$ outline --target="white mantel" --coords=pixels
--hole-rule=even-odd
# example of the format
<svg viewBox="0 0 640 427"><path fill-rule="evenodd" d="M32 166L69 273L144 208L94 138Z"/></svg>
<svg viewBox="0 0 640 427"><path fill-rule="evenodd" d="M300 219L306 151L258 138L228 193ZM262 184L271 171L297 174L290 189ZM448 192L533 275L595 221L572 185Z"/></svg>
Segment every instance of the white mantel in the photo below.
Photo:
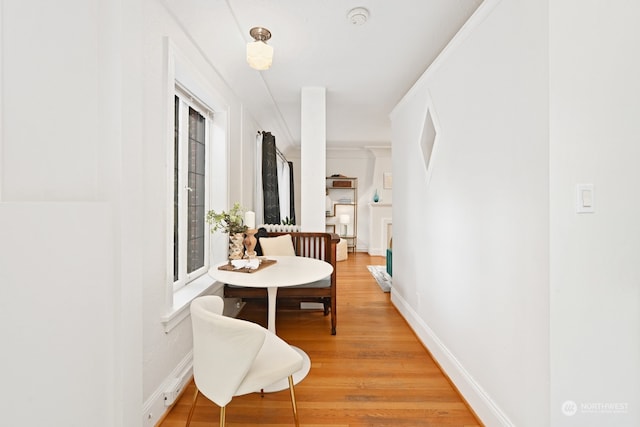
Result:
<svg viewBox="0 0 640 427"><path fill-rule="evenodd" d="M369 203L369 209L370 213L369 222L369 248L368 252L370 255L381 256L385 256L392 234L392 203Z"/></svg>

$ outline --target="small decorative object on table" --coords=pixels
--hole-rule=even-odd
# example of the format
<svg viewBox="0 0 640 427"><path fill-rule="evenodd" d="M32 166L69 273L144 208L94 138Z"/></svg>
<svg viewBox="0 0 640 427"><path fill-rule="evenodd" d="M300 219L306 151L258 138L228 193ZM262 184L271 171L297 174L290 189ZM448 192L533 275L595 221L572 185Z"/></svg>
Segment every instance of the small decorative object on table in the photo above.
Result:
<svg viewBox="0 0 640 427"><path fill-rule="evenodd" d="M235 233L230 235L229 236L229 259L232 260L242 259L244 255L244 237L245 239L244 233Z"/></svg>
<svg viewBox="0 0 640 427"><path fill-rule="evenodd" d="M255 213L251 211L247 211L245 215L245 225L248 227L246 231L246 237L244 243L246 248L245 257L250 259L254 259L257 255L255 249L257 242L255 235L258 231L255 227Z"/></svg>
<svg viewBox="0 0 640 427"><path fill-rule="evenodd" d="M379 201L379 196L377 190L378 189L376 189L373 196L373 201L374 203L378 203Z"/></svg>
<svg viewBox="0 0 640 427"><path fill-rule="evenodd" d="M232 271L236 272L245 273L253 273L258 271L262 269L277 263L277 260L264 259L255 257L255 258L234 260L230 260L227 264L224 264L218 267L218 270Z"/></svg>
<svg viewBox="0 0 640 427"><path fill-rule="evenodd" d="M244 223L243 218L244 210L239 203L236 202L228 213L224 211L217 213L213 210L208 211L206 217L207 223L211 224L211 233L219 230L228 233L229 237L229 259L231 260L244 258L244 237L247 227Z"/></svg>

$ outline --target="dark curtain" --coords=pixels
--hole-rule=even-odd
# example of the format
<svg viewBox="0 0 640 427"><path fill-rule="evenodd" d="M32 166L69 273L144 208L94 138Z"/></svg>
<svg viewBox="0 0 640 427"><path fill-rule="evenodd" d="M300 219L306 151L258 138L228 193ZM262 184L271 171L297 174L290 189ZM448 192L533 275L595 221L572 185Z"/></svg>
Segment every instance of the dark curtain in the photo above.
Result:
<svg viewBox="0 0 640 427"><path fill-rule="evenodd" d="M280 224L279 190L278 185L276 151L275 137L269 132L264 132L262 144L262 179L264 200L264 224Z"/></svg>
<svg viewBox="0 0 640 427"><path fill-rule="evenodd" d="M294 193L294 180L293 163L290 161L288 161L289 171L290 191L289 195L290 205L290 211L289 218L291 218L293 224L297 224L296 219L295 212Z"/></svg>

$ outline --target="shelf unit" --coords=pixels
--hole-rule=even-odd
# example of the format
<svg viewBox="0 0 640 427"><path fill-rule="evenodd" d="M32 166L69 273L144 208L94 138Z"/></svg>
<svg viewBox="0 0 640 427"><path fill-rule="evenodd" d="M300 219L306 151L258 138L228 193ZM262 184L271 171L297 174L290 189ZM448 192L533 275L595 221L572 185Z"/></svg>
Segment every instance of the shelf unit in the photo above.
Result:
<svg viewBox="0 0 640 427"><path fill-rule="evenodd" d="M327 196L326 209L326 228L328 232L333 232L339 234L341 238L347 241L348 250L355 252L357 241L357 233L358 197L357 193L358 187L358 179L353 177L339 177L326 177L326 192ZM347 216L349 220L347 224L343 224L339 221ZM343 225L346 225L347 232L344 234Z"/></svg>

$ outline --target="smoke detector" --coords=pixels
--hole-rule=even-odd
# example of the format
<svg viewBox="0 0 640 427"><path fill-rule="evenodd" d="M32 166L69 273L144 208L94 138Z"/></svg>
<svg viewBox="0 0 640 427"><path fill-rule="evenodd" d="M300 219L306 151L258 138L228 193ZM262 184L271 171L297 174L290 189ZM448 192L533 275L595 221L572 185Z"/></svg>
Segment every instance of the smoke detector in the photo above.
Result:
<svg viewBox="0 0 640 427"><path fill-rule="evenodd" d="M349 22L353 25L362 25L366 23L368 19L369 15L369 11L365 8L361 7L357 7L350 10L347 15Z"/></svg>

